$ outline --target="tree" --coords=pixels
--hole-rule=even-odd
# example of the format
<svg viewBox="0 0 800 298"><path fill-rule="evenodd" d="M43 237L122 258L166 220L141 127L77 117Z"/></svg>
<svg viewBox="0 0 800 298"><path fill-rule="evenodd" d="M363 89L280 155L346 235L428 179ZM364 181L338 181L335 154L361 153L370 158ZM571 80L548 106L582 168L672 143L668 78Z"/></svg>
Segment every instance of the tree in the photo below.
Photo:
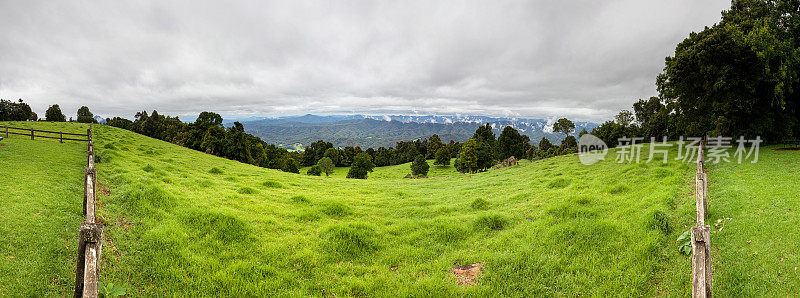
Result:
<svg viewBox="0 0 800 298"><path fill-rule="evenodd" d="M759 135L763 139L777 141L784 138L800 136L800 101L798 97L800 90L800 68L798 64L800 57L800 12L797 8L797 2L792 0L758 1L733 1L730 10L724 11L720 22L697 33L692 33L676 47L673 57L667 57L663 73L659 75L656 82L660 97L668 103L675 103L676 128L684 135L701 136L705 134L731 136L744 136L749 139Z"/></svg>
<svg viewBox="0 0 800 298"><path fill-rule="evenodd" d="M556 132L562 133L566 135L570 134L570 133L574 132L575 127L574 123L566 118L559 118L553 125L553 131Z"/></svg>
<svg viewBox="0 0 800 298"><path fill-rule="evenodd" d="M363 179L367 179L368 173L373 171L374 165L371 158L368 154L362 152L362 153L357 154L354 158L347 175L347 178Z"/></svg>
<svg viewBox="0 0 800 298"><path fill-rule="evenodd" d="M307 170L307 175L320 176L321 176L322 171L319 165L314 165Z"/></svg>
<svg viewBox="0 0 800 298"><path fill-rule="evenodd" d="M436 153L440 148L444 147L444 145L441 140L437 134L433 134L427 141L426 148L427 146L427 154L426 158L434 158Z"/></svg>
<svg viewBox="0 0 800 298"><path fill-rule="evenodd" d="M443 166L449 166L450 164L451 155L449 151L446 147L440 147L436 152L434 165Z"/></svg>
<svg viewBox="0 0 800 298"><path fill-rule="evenodd" d="M336 165L340 164L340 154L338 149L334 148L329 148L323 153L323 157L327 157L328 158L332 161L334 165Z"/></svg>
<svg viewBox="0 0 800 298"><path fill-rule="evenodd" d="M616 122L624 127L627 127L633 123L634 119L633 113L629 110L622 110L615 116L615 120Z"/></svg>
<svg viewBox="0 0 800 298"><path fill-rule="evenodd" d="M203 111L205 112L201 112L195 122L195 124L204 128L207 128L211 126L222 126L223 119L218 113Z"/></svg>
<svg viewBox="0 0 800 298"><path fill-rule="evenodd" d="M77 122L82 123L96 123L96 121L93 117L93 115L90 111L88 107L84 106L83 106L78 109L77 114Z"/></svg>
<svg viewBox="0 0 800 298"><path fill-rule="evenodd" d="M45 113L45 119L46 121L55 122L65 122L66 120L66 116L62 113L60 108L58 104L54 104L47 109Z"/></svg>
<svg viewBox="0 0 800 298"><path fill-rule="evenodd" d="M472 173L485 170L491 167L494 161L492 151L489 145L474 138L472 138L463 144L457 162L456 169L463 173L465 172Z"/></svg>
<svg viewBox="0 0 800 298"><path fill-rule="evenodd" d="M284 159L282 168L281 169L282 171L292 173L299 173L299 166L295 159L290 157L288 157Z"/></svg>
<svg viewBox="0 0 800 298"><path fill-rule="evenodd" d="M328 176L333 172L335 165L331 158L327 157L322 157L317 164L322 172L327 176Z"/></svg>
<svg viewBox="0 0 800 298"><path fill-rule="evenodd" d="M506 126L500 135L497 140L497 157L502 160L506 159L512 156L518 158L522 158L525 154L526 149L530 140L528 136L522 135L515 129L510 126Z"/></svg>
<svg viewBox="0 0 800 298"><path fill-rule="evenodd" d="M588 130L587 132L586 128L584 128L580 131L579 136L580 137L584 136L582 135L588 134Z"/></svg>
<svg viewBox="0 0 800 298"><path fill-rule="evenodd" d="M426 176L430 168L426 160L424 155L418 155L411 164L410 167L414 176Z"/></svg>
<svg viewBox="0 0 800 298"><path fill-rule="evenodd" d="M547 138L543 137L540 141L538 147L539 150L547 151L550 149L555 147Z"/></svg>

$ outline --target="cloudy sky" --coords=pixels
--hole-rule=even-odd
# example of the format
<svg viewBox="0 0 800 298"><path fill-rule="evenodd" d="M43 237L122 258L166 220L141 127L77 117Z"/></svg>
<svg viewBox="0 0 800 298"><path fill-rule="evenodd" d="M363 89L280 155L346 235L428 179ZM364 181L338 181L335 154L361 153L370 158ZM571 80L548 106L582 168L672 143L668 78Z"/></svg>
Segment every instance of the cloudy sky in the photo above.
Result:
<svg viewBox="0 0 800 298"><path fill-rule="evenodd" d="M48 106L57 102L69 117L81 105L88 105L96 115L131 117L136 111L157 109L161 113L189 116L208 109L230 117L271 116L305 114L459 114L538 117L567 116L577 120L603 121L640 98L656 95L654 79L677 44L691 32L716 23L730 0L512 1L148 1L60 1L0 0L0 98L26 100L41 117Z"/></svg>

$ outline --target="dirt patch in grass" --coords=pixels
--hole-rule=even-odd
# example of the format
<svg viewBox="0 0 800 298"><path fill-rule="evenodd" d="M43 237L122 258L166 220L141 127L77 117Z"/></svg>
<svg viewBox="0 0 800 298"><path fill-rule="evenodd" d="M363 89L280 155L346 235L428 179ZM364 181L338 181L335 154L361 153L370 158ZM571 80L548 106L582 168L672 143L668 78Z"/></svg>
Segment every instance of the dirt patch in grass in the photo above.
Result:
<svg viewBox="0 0 800 298"><path fill-rule="evenodd" d="M477 283L479 275L482 273L483 263L477 263L466 265L453 267L451 270L459 285L466 287L475 285Z"/></svg>

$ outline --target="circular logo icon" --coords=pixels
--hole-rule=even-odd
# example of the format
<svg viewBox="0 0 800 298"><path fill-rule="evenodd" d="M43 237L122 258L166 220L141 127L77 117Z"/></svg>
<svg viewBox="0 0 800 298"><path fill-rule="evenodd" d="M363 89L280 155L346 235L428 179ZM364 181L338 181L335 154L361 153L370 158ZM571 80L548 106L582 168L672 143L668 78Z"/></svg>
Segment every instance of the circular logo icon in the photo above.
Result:
<svg viewBox="0 0 800 298"><path fill-rule="evenodd" d="M595 136L591 134L584 134L579 138L578 145L579 159L582 164L587 165L591 165L601 160L604 160L608 152L608 146L602 140Z"/></svg>

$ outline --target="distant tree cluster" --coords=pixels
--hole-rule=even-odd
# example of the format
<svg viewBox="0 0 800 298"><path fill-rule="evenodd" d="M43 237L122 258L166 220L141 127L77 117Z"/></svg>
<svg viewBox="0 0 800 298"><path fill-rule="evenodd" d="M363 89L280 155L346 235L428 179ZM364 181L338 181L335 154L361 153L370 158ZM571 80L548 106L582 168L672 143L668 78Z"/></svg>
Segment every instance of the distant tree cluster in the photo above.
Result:
<svg viewBox="0 0 800 298"><path fill-rule="evenodd" d="M34 121L38 120L37 114L33 112L28 104L24 103L22 99L19 99L17 102L0 99L0 121Z"/></svg>
<svg viewBox="0 0 800 298"><path fill-rule="evenodd" d="M149 114L145 111L136 113L134 121L118 117L107 119L105 124L136 132L151 137L166 141L200 151L238 161L263 167L282 170L288 172L299 173L300 164L296 161L301 159L300 154L267 143L245 132L242 124L236 121L232 127L225 128L222 124L223 119L220 115L212 112L202 112L194 123L184 123L179 118L161 115L155 110Z"/></svg>
<svg viewBox="0 0 800 298"><path fill-rule="evenodd" d="M446 144L442 142L438 135L434 134L429 138L421 140L398 142L396 147L390 147L388 148L380 147L376 150L372 148L364 150L358 146L353 147L335 148L331 142L326 142L321 140L314 142L305 148L300 157L300 166L307 167L317 164L322 158L327 157L331 159L335 166L344 167L348 167L353 163L356 156L361 153L365 153L369 155L374 165L378 167L402 164L413 161L418 155L422 155L427 159L432 159L436 158L436 152L442 149L449 155L448 160L449 165L449 158L456 157L454 152L460 151L461 144L452 140Z"/></svg>

